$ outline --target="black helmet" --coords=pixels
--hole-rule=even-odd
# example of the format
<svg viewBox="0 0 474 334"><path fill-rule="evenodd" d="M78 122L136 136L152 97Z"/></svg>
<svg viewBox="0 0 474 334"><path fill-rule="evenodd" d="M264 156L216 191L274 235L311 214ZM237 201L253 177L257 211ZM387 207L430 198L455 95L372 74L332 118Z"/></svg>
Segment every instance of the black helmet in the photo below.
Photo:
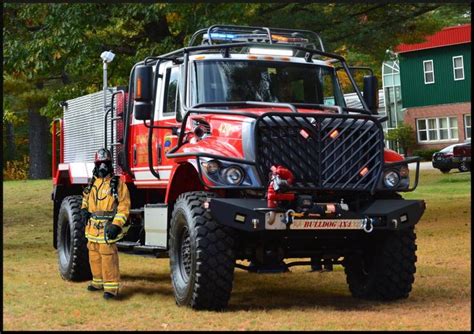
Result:
<svg viewBox="0 0 474 334"><path fill-rule="evenodd" d="M101 148L96 152L94 162L95 164L94 175L101 177L105 177L113 172L112 164L112 160L110 151L104 148Z"/></svg>
<svg viewBox="0 0 474 334"><path fill-rule="evenodd" d="M100 148L95 154L95 158L94 160L95 164L97 164L101 162L105 162L109 161L111 162L112 160L110 151L104 148Z"/></svg>

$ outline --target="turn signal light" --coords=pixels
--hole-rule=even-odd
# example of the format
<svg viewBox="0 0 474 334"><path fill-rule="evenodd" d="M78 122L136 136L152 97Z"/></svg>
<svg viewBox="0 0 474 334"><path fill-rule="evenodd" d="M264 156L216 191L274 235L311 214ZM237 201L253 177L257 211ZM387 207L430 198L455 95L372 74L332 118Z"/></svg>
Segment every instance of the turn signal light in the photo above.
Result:
<svg viewBox="0 0 474 334"><path fill-rule="evenodd" d="M361 177L362 176L365 176L368 172L369 171L368 167L364 167L360 172Z"/></svg>
<svg viewBox="0 0 474 334"><path fill-rule="evenodd" d="M339 134L338 130L336 129L337 130L333 130L330 134L329 136L333 139L335 139Z"/></svg>
<svg viewBox="0 0 474 334"><path fill-rule="evenodd" d="M136 98L141 98L142 96L142 82L141 78L137 78L137 85Z"/></svg>

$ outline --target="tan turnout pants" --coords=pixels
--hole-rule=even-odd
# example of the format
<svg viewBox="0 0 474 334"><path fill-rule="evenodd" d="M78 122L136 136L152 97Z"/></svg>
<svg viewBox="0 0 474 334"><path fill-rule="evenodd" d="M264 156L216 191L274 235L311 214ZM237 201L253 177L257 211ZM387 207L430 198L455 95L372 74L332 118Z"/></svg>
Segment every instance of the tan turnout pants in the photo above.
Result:
<svg viewBox="0 0 474 334"><path fill-rule="evenodd" d="M109 292L115 295L118 295L120 277L119 268L119 262L117 245L115 243L109 244L105 244L88 241L87 246L89 250L89 260L92 273L93 276L92 285L97 288L102 288L103 286L105 292Z"/></svg>

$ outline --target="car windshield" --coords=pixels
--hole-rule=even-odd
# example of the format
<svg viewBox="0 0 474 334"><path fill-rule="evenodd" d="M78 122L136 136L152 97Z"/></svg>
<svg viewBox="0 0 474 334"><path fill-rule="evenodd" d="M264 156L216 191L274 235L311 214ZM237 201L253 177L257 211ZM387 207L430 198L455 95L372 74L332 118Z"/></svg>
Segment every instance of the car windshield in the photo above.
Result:
<svg viewBox="0 0 474 334"><path fill-rule="evenodd" d="M307 103L346 106L332 67L309 64L282 62L235 60L208 60L206 61L195 62L194 69L191 98L192 104L211 102L254 101L288 103Z"/></svg>

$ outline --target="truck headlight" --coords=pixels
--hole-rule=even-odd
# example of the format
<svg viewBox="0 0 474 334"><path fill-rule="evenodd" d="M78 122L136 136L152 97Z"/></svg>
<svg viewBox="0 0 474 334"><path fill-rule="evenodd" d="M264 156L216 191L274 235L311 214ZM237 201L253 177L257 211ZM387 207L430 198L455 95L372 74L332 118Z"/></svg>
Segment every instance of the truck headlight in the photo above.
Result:
<svg viewBox="0 0 474 334"><path fill-rule="evenodd" d="M398 184L400 180L400 176L396 171L392 170L389 170L384 172L383 179L384 185L389 188L395 188Z"/></svg>
<svg viewBox="0 0 474 334"><path fill-rule="evenodd" d="M240 167L236 166L231 166L227 168L225 168L222 172L223 178L225 182L231 185L238 185L243 182L244 177L244 173L242 169Z"/></svg>
<svg viewBox="0 0 474 334"><path fill-rule="evenodd" d="M199 157L200 170L198 171L206 178L202 181L212 187L259 187L261 183L258 177L258 174L255 167L234 162L205 157Z"/></svg>
<svg viewBox="0 0 474 334"><path fill-rule="evenodd" d="M211 161L203 162L202 165L206 170L207 173L210 174L214 174L220 169L220 165L218 161L214 160L209 160Z"/></svg>

